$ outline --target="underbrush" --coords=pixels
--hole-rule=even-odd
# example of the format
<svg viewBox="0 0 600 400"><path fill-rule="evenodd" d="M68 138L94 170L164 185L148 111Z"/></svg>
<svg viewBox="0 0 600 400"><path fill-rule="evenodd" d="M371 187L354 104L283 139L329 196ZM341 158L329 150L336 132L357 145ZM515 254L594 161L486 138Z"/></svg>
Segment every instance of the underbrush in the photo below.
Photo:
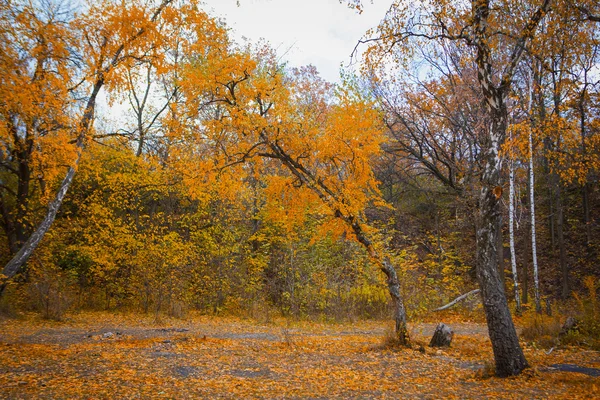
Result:
<svg viewBox="0 0 600 400"><path fill-rule="evenodd" d="M522 320L523 326L521 332L521 337L526 341L531 344L545 348L550 348L558 345L559 334L562 326L562 321L564 318L560 315L548 316L543 314L539 314L532 310L524 314Z"/></svg>
<svg viewBox="0 0 600 400"><path fill-rule="evenodd" d="M401 349L406 348L400 341L393 327L388 327L385 331L381 339L381 343L375 347L380 350L397 350Z"/></svg>
<svg viewBox="0 0 600 400"><path fill-rule="evenodd" d="M522 326L521 337L528 342L546 348L554 347L560 345L571 345L587 347L596 350L600 350L600 305L597 295L599 285L594 277L586 277L583 282L587 293L579 295L573 292L573 300L565 304L551 316L539 314L532 310L527 312L522 319ZM569 316L575 319L575 325L570 329L563 329L563 325Z"/></svg>

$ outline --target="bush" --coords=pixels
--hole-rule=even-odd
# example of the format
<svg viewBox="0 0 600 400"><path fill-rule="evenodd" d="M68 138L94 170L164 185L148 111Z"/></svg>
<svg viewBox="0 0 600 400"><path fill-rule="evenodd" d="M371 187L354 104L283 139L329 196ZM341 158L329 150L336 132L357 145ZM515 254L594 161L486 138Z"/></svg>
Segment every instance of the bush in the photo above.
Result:
<svg viewBox="0 0 600 400"><path fill-rule="evenodd" d="M73 283L75 276L54 266L44 266L40 265L40 267L30 268L30 281L27 286L27 291L34 306L41 313L44 318L56 320L62 320L66 312L73 302L74 296Z"/></svg>
<svg viewBox="0 0 600 400"><path fill-rule="evenodd" d="M523 318L523 327L521 333L521 337L528 342L532 343L541 347L548 348L556 346L558 343L558 338L562 325L560 316L555 314L554 316L548 316L531 311L526 314Z"/></svg>
<svg viewBox="0 0 600 400"><path fill-rule="evenodd" d="M587 293L580 295L573 292L574 303L569 304L569 309L577 322L574 328L566 332L561 332L566 316L557 315L551 316L540 315L532 311L527 313L523 318L523 328L520 336L527 341L546 348L552 347L561 344L565 344L589 347L600 351L600 306L597 295L598 283L594 277L586 277L583 281Z"/></svg>
<svg viewBox="0 0 600 400"><path fill-rule="evenodd" d="M576 328L566 334L562 340L563 343L582 345L592 348L596 350L600 350L600 306L597 295L599 285L594 276L587 276L583 281L585 287L588 292L584 295L573 294L576 304L577 315L576 316L577 324Z"/></svg>

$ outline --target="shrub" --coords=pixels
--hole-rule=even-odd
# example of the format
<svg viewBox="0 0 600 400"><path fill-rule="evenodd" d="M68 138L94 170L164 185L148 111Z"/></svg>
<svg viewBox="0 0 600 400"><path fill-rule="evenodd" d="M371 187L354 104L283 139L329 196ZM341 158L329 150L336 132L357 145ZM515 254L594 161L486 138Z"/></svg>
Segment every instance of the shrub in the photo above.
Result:
<svg viewBox="0 0 600 400"><path fill-rule="evenodd" d="M561 328L561 317L554 312L554 316L548 316L532 311L523 316L523 327L521 333L521 337L526 341L545 348L555 347L558 343L558 338Z"/></svg>
<svg viewBox="0 0 600 400"><path fill-rule="evenodd" d="M599 285L595 277L589 276L583 279L583 283L587 291L584 295L573 294L576 303L577 317L577 325L575 329L567 333L562 340L562 342L571 344L584 345L592 348L598 350L600 349L600 306L597 295Z"/></svg>

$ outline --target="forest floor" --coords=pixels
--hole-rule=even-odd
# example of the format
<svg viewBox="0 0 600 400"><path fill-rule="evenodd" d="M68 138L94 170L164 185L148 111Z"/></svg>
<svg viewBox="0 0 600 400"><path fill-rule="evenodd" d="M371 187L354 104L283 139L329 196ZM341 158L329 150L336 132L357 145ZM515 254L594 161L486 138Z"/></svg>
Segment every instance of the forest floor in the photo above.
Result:
<svg viewBox="0 0 600 400"><path fill-rule="evenodd" d="M61 323L33 317L0 320L0 398L80 398L93 399L134 398L287 398L295 399L368 398L596 398L600 395L600 378L581 373L557 371L552 365L574 364L583 367L600 369L600 352L574 348L560 348L550 351L524 345L525 354L532 367L519 376L503 379L492 377L493 359L485 325L480 323L456 322L448 324L456 331L452 347L444 350L426 347L436 324L418 323L411 325L411 337L416 344L413 349L395 349L385 345L385 338L389 333L388 323L381 321L362 321L354 323L328 324L279 320L263 324L250 320L231 318L195 316L185 319L154 320L144 316L101 313L82 313L71 316Z"/></svg>

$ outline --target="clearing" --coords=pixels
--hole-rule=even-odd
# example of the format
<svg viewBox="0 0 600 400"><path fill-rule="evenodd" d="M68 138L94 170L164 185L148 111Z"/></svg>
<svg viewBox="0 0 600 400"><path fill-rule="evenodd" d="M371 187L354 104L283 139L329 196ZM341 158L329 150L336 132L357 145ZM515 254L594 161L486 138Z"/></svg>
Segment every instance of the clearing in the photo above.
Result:
<svg viewBox="0 0 600 400"><path fill-rule="evenodd" d="M327 324L279 320L262 324L252 320L232 318L193 316L186 320L172 319L157 322L146 316L99 313L83 313L72 316L64 322L45 321L36 317L0 321L0 398L290 398L294 399L373 398L595 398L600 392L600 378L578 372L559 371L550 366L560 364L576 364L592 375L600 368L600 353L576 348L555 349L548 354L546 350L525 346L524 350L532 367L520 376L506 379L489 377L493 360L484 323L449 323L455 332L452 348L443 350L429 348L395 349L384 345L388 323L380 321L363 321L355 323ZM411 324L413 342L427 345L435 323Z"/></svg>

